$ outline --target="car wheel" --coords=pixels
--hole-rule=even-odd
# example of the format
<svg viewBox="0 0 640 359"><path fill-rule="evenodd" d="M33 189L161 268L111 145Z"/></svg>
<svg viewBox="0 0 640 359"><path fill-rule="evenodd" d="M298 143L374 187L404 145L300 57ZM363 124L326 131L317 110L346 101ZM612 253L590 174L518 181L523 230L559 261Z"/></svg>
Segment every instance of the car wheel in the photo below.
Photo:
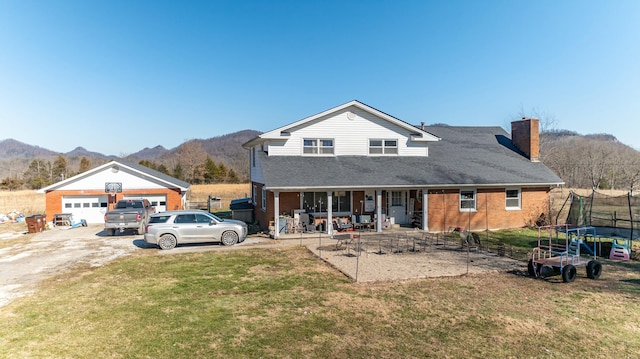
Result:
<svg viewBox="0 0 640 359"><path fill-rule="evenodd" d="M602 265L599 261L595 260L590 260L592 261L589 261L586 268L587 270L587 274L588 278L593 279L598 279L600 276L602 272Z"/></svg>
<svg viewBox="0 0 640 359"><path fill-rule="evenodd" d="M562 271L562 278L564 282L569 283L573 282L575 280L577 273L576 267L571 264L565 265Z"/></svg>
<svg viewBox="0 0 640 359"><path fill-rule="evenodd" d="M231 245L238 243L239 237L237 233L233 231L227 231L222 234L222 238L221 240L223 244L228 246Z"/></svg>
<svg viewBox="0 0 640 359"><path fill-rule="evenodd" d="M160 237L160 238L158 242L158 246L163 250L166 250L175 248L177 244L177 240L176 239L173 235L169 234L165 234Z"/></svg>
<svg viewBox="0 0 640 359"><path fill-rule="evenodd" d="M113 228L109 229L106 229L106 232L107 236L114 236L115 232L115 229L111 229Z"/></svg>

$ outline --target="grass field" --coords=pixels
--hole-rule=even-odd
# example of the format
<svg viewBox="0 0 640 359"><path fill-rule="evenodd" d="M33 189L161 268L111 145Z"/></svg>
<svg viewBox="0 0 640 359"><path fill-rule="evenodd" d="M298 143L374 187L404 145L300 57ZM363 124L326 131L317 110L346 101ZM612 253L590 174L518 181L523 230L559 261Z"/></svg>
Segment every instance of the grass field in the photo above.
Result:
<svg viewBox="0 0 640 359"><path fill-rule="evenodd" d="M524 273L495 273L395 282L351 283L340 273L301 247L247 249L156 256L157 250L141 251L96 269L83 265L44 282L36 293L0 308L0 358L283 358L558 358L577 357L600 358L633 358L640 352L640 262L606 262L600 280L588 280L582 270L574 283L565 284L557 276L543 280L530 278ZM523 229L491 233L491 237L522 249L530 249L536 237L535 231ZM203 188L197 196L244 197L246 187ZM0 203L11 208L19 202L38 208L28 200L0 196ZM25 198L35 194L29 191L24 193Z"/></svg>
<svg viewBox="0 0 640 359"><path fill-rule="evenodd" d="M35 214L43 214L45 211L45 194L37 194L35 190L23 190L19 191L0 191L0 214L6 214L15 210L27 216Z"/></svg>
<svg viewBox="0 0 640 359"><path fill-rule="evenodd" d="M636 357L640 350L640 275L636 263L630 268L607 265L599 281L580 278L570 285L553 280L536 280L517 273L499 273L387 283L354 284L301 247L281 249L252 249L159 256L153 252L119 260L107 266L96 269L81 268L47 281L39 292L0 309L0 357L9 358L293 358L574 358Z"/></svg>
<svg viewBox="0 0 640 359"><path fill-rule="evenodd" d="M0 191L0 213L6 214L15 210L27 216L35 214L43 214L45 211L45 195L37 193L35 190L23 190L19 191ZM188 200L196 202L206 202L209 194L221 198L222 209L228 209L231 200L246 197L250 195L250 184L227 184L205 185L192 185L188 196Z"/></svg>

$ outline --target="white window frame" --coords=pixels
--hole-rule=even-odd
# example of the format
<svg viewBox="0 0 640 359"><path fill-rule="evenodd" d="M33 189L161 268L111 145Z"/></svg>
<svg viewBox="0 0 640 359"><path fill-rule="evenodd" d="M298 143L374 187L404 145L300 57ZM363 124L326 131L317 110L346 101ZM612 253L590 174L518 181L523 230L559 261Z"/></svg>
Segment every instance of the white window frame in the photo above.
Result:
<svg viewBox="0 0 640 359"><path fill-rule="evenodd" d="M257 205L257 185L253 185L253 204L254 206Z"/></svg>
<svg viewBox="0 0 640 359"><path fill-rule="evenodd" d="M461 189L459 192L459 211L462 212L475 212L477 207L477 190L475 189ZM473 205L473 207L472 208L468 207L463 207L463 201L468 202L472 201ZM463 191L465 194L472 193L473 198L469 199L463 198Z"/></svg>
<svg viewBox="0 0 640 359"><path fill-rule="evenodd" d="M380 138L369 138L369 144L368 151L369 155L398 155L399 151L398 140L389 138L384 139ZM373 145L372 143L373 141L380 142L380 144ZM394 142L394 145L390 145L390 142Z"/></svg>
<svg viewBox="0 0 640 359"><path fill-rule="evenodd" d="M262 190L261 207L263 211L266 211L266 207L267 199L266 201L267 193L266 189L263 185Z"/></svg>
<svg viewBox="0 0 640 359"><path fill-rule="evenodd" d="M505 206L506 210L521 210L522 208L522 192L520 188L506 188L505 191ZM515 197L508 197L509 191L517 191L517 198ZM509 203L510 198L511 200L516 199L517 199L517 206L510 206Z"/></svg>
<svg viewBox="0 0 640 359"><path fill-rule="evenodd" d="M335 152L335 140L332 138L303 138L302 147L302 154L310 156L333 156ZM307 141L312 141L312 144L307 144ZM330 140L330 146L328 143Z"/></svg>

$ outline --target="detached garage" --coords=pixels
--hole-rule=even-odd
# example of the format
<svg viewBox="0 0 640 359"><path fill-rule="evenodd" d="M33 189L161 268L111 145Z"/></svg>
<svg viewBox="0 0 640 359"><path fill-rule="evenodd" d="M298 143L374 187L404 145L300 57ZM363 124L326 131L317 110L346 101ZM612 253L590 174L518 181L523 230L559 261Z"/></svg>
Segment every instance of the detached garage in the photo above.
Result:
<svg viewBox="0 0 640 359"><path fill-rule="evenodd" d="M38 193L46 193L46 221L53 221L56 214L71 214L75 220L85 219L87 223L103 223L105 214L118 200L140 198L149 200L155 207L157 212L184 208L189 184L185 182L141 165L119 161L112 161L103 165L38 190Z"/></svg>

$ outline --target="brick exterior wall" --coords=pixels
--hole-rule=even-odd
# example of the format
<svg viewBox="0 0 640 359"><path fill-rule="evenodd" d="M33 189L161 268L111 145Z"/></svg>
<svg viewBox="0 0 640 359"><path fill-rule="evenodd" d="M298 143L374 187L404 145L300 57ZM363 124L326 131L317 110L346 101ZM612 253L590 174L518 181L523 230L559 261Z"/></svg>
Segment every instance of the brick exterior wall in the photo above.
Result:
<svg viewBox="0 0 640 359"><path fill-rule="evenodd" d="M52 221L55 215L56 214L65 212L64 208L62 208L62 198L65 196L102 196L106 194L103 190L85 190L81 191L73 190L53 190L55 191L50 191L45 194L46 206L45 213L47 221ZM180 193L180 189L136 189L134 190L129 190L116 194L117 199L121 199L125 195L138 195L142 194L157 195L166 195L167 197L166 206L167 210L182 209L182 197Z"/></svg>
<svg viewBox="0 0 640 359"><path fill-rule="evenodd" d="M434 232L448 231L449 227L458 227L469 228L473 231L484 230L493 230L511 228L519 228L534 224L541 214L548 214L549 208L549 188L539 188L521 189L521 210L507 210L505 188L501 189L478 189L476 196L476 212L460 212L459 207L459 189L435 190L429 190L428 202L429 224L429 231Z"/></svg>
<svg viewBox="0 0 640 359"><path fill-rule="evenodd" d="M549 211L549 188L525 188L521 190L521 210L506 210L506 188L478 189L476 193L476 210L472 212L461 212L459 208L460 193L458 189L428 190L428 227L430 232L437 232L448 231L449 227L470 227L472 231L505 229L510 228L520 228L534 224L541 214L547 215ZM267 211L262 211L261 202L262 184L254 183L257 189L257 204L254 210L255 218L261 229L266 230L274 217L273 206L274 196L272 192L267 191ZM280 212L292 215L292 209L299 209L299 192L280 192ZM360 201L364 199L364 191L352 191L352 213L360 213ZM422 205L421 201L415 201L415 212L421 211ZM410 190L410 197L415 198L422 192L415 190Z"/></svg>

